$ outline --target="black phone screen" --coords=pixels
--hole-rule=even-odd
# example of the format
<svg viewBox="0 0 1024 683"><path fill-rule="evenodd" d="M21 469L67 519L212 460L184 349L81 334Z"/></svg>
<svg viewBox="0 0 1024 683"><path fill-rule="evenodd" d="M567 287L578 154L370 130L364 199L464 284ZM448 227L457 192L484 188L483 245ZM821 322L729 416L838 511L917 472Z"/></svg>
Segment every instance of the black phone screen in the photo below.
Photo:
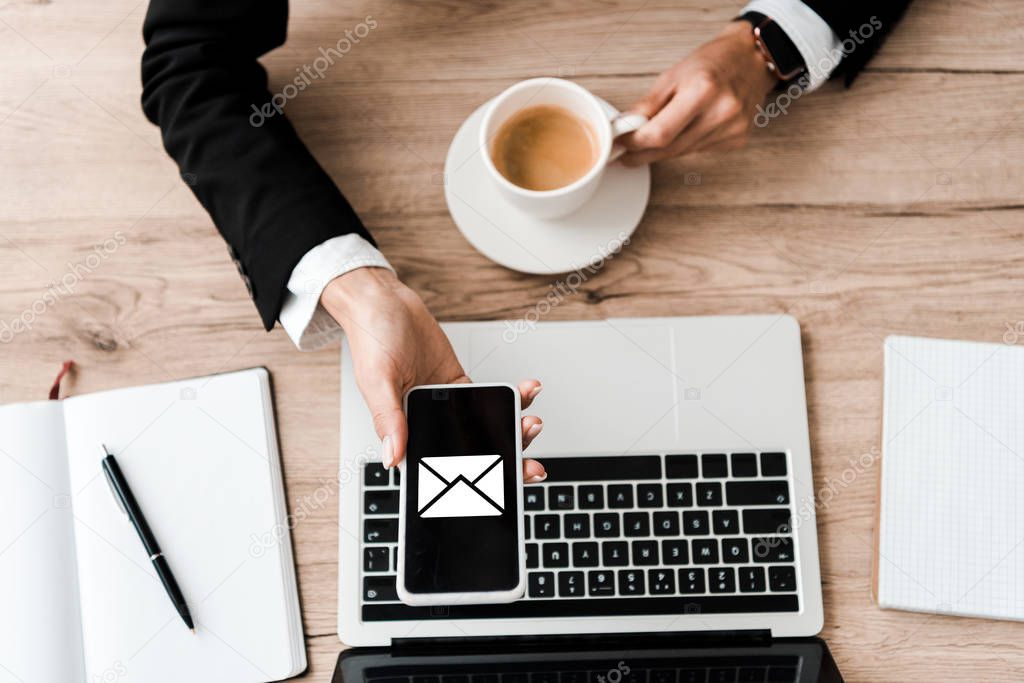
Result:
<svg viewBox="0 0 1024 683"><path fill-rule="evenodd" d="M509 591L520 583L518 533L522 512L518 508L517 471L517 433L519 423L514 390L508 386L467 386L463 388L415 389L406 397L409 434L405 470L406 503L405 514L404 584L407 591L418 594L460 592Z"/></svg>

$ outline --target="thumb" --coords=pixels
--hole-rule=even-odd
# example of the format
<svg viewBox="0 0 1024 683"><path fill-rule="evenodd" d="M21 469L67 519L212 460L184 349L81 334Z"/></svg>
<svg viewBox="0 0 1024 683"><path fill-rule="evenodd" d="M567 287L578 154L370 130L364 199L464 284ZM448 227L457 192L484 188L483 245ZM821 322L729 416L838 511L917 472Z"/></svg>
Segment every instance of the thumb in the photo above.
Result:
<svg viewBox="0 0 1024 683"><path fill-rule="evenodd" d="M671 97L672 91L656 86L647 95L629 107L628 113L642 115L649 119L653 119ZM636 131L620 137L619 141L630 151L645 148L635 140Z"/></svg>
<svg viewBox="0 0 1024 683"><path fill-rule="evenodd" d="M367 404L372 414L375 431L382 442L382 463L386 469L399 463L405 455L408 430L406 418L398 392L395 387L389 387L381 395L373 397L367 396Z"/></svg>
<svg viewBox="0 0 1024 683"><path fill-rule="evenodd" d="M641 114L649 118L653 118L665 105L671 98L673 94L673 89L670 83L664 83L662 78L659 78L652 88L639 100L629 107L628 112L631 113Z"/></svg>

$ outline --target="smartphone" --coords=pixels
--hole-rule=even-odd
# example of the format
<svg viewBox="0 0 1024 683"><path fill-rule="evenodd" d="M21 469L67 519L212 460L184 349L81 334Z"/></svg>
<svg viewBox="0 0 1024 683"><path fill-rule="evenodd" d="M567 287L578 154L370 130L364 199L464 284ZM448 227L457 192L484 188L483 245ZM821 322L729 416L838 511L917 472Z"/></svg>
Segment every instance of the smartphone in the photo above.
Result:
<svg viewBox="0 0 1024 683"><path fill-rule="evenodd" d="M411 605L481 604L510 602L525 595L526 577L523 513L522 450L519 391L510 384L419 385L405 395L405 409L409 428L406 455L401 464L397 593L402 602Z"/></svg>

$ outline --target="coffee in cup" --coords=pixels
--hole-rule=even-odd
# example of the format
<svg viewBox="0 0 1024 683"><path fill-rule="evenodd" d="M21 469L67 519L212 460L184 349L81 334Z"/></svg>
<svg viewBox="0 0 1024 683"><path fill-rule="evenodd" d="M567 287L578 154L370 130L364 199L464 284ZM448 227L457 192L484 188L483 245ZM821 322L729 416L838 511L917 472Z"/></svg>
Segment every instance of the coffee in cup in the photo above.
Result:
<svg viewBox="0 0 1024 683"><path fill-rule="evenodd" d="M596 132L588 122L567 109L556 105L542 104L523 108L503 123L495 136L490 152L493 163L501 175L519 187L536 191L554 190L569 185L585 175L596 164L599 154L599 144Z"/></svg>

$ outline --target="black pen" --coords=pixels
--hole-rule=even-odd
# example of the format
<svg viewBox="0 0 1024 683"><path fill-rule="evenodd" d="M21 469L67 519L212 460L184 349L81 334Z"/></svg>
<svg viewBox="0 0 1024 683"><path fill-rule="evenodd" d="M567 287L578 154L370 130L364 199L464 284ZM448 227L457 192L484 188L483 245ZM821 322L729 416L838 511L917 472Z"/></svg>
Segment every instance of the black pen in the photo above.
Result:
<svg viewBox="0 0 1024 683"><path fill-rule="evenodd" d="M104 445L101 445L104 456L102 463L104 473L119 506L126 515L138 534L159 578L178 613L188 628L195 634L194 623L183 596L163 554L117 462Z"/></svg>

